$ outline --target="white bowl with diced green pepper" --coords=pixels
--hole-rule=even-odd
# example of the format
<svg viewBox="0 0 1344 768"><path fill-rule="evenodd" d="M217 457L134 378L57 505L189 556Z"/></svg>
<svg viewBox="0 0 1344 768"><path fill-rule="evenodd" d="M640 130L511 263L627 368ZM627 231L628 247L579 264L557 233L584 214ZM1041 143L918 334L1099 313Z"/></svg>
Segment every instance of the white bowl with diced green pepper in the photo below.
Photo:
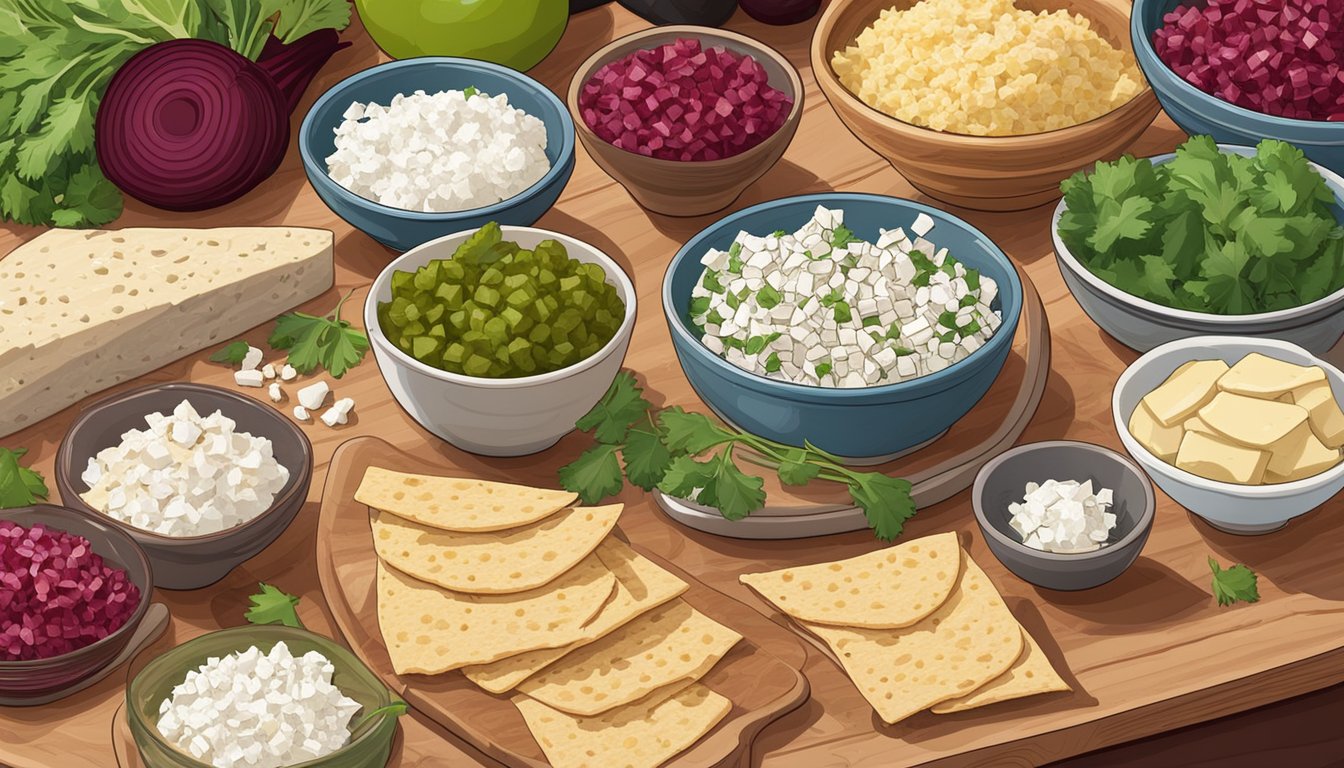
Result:
<svg viewBox="0 0 1344 768"><path fill-rule="evenodd" d="M594 246L560 233L529 227L491 225L438 238L413 249L390 263L374 282L365 305L365 321L376 362L396 400L422 427L465 451L492 456L525 455L547 449L575 427L575 422L599 401L620 368L628 347L636 314L636 296L629 278L615 261Z"/></svg>

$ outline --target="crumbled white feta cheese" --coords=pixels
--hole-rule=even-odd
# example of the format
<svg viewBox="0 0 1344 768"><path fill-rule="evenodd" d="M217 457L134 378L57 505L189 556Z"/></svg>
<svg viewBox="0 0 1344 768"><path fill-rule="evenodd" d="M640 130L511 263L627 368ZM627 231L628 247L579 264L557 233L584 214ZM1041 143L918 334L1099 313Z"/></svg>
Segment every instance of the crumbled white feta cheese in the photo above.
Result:
<svg viewBox="0 0 1344 768"><path fill-rule="evenodd" d="M268 380L275 379L277 375L277 372L273 364L267 363L261 369L263 377Z"/></svg>
<svg viewBox="0 0 1344 768"><path fill-rule="evenodd" d="M256 646L221 657L212 657L188 674L159 705L158 731L170 743L203 763L220 768L282 768L319 759L342 748L350 739L349 723L362 706L331 683L336 666L317 650L295 657L283 640L264 653Z"/></svg>
<svg viewBox="0 0 1344 768"><path fill-rule="evenodd" d="M1024 544L1035 549L1056 553L1080 553L1093 551L1107 544L1111 531L1117 524L1116 515L1107 511L1113 502L1113 490L1102 488L1094 493L1092 481L1058 481L1051 479L1039 484L1032 482L1026 483L1023 502L1009 504L1010 526L1022 539Z"/></svg>
<svg viewBox="0 0 1344 768"><path fill-rule="evenodd" d="M261 364L263 357L263 353L261 349L249 345L241 364L241 371L248 371L256 370Z"/></svg>
<svg viewBox="0 0 1344 768"><path fill-rule="evenodd" d="M296 405L293 409L293 415L296 420L306 422L311 418L309 411L302 405Z"/></svg>
<svg viewBox="0 0 1344 768"><path fill-rule="evenodd" d="M279 383L273 381L268 388L268 397L274 402L278 403L284 401L284 393Z"/></svg>
<svg viewBox="0 0 1344 768"><path fill-rule="evenodd" d="M236 423L218 411L202 418L186 399L176 407L170 417L156 412L145 417L149 430L130 430L122 435L120 444L104 449L90 459L81 477L90 489L80 496L92 507L137 528L168 536L199 536L232 528L251 520L266 511L289 480L290 472L274 458L272 441L236 430Z"/></svg>
<svg viewBox="0 0 1344 768"><path fill-rule="evenodd" d="M353 409L355 405L355 401L351 398L343 398L336 401L321 417L322 422L329 427L334 427L340 424L342 425L348 423L348 415Z"/></svg>
<svg viewBox="0 0 1344 768"><path fill-rule="evenodd" d="M297 391L297 400L302 406L310 411L316 410L321 408L330 392L330 388L326 381L320 380Z"/></svg>
<svg viewBox="0 0 1344 768"><path fill-rule="evenodd" d="M234 373L235 382L238 386L245 387L259 387L263 386L264 379L263 375L260 371L253 369L241 370Z"/></svg>
<svg viewBox="0 0 1344 768"><path fill-rule="evenodd" d="M934 227L933 218L921 212L910 226L917 238L913 243L902 229L883 230L876 244L854 240L843 224L843 211L818 207L811 219L795 232L759 236L740 231L729 251L710 250L700 260L706 268L692 294L691 319L703 328L702 341L712 352L749 371L772 378L825 387L865 387L897 382L937 372L966 358L992 336L1003 321L990 305L998 291L993 280L955 261L945 249L937 249L923 237Z"/></svg>
<svg viewBox="0 0 1344 768"><path fill-rule="evenodd" d="M294 380L298 376L296 369L291 365L285 364L280 372L280 377L282 381L288 382Z"/></svg>

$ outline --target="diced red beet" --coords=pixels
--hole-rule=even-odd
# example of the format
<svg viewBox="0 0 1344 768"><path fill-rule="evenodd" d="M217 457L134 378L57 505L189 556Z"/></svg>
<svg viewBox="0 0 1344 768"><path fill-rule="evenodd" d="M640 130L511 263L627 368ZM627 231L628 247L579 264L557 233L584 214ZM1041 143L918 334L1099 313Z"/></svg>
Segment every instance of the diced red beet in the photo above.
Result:
<svg viewBox="0 0 1344 768"><path fill-rule="evenodd" d="M1344 0L1209 0L1205 6L1179 6L1163 18L1165 25L1154 33L1154 46L1159 56L1183 79L1200 89L1233 104L1267 114L1298 119L1324 121L1344 121Z"/></svg>
<svg viewBox="0 0 1344 768"><path fill-rule="evenodd" d="M111 634L125 624L141 602L140 591L123 570L107 565L85 538L37 524L28 529L13 522L0 520L0 661L30 660L54 657L85 647Z"/></svg>
<svg viewBox="0 0 1344 768"><path fill-rule="evenodd" d="M657 158L684 161L710 161L738 155L760 143L780 129L793 105L793 98L769 84L766 71L753 57L702 47L698 40L681 38L657 48L638 51L602 66L579 92L580 117L601 139L622 149Z"/></svg>

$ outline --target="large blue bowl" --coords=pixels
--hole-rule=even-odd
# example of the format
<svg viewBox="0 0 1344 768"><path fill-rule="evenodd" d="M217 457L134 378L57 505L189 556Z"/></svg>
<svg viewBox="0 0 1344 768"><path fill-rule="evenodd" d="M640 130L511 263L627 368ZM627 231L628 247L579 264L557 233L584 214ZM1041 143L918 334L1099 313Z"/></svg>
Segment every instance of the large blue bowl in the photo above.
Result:
<svg viewBox="0 0 1344 768"><path fill-rule="evenodd" d="M390 248L403 252L433 239L495 221L504 225L531 226L555 203L572 174L575 160L575 128L566 107L546 86L517 71L488 62L452 57L420 57L377 65L344 79L320 97L305 117L300 128L299 146L305 172L321 199L340 217ZM544 121L547 137L546 154L553 166L543 178L517 196L490 206L449 213L417 212L386 206L353 193L330 179L325 159L335 151L334 132L349 105L355 101L388 104L394 96L424 90L429 93L451 89L462 90L472 86L489 95L507 94L510 104Z"/></svg>
<svg viewBox="0 0 1344 768"><path fill-rule="evenodd" d="M1152 41L1154 32L1161 27L1163 15L1192 0L1134 0L1131 16L1132 45L1139 65L1164 110L1178 126L1190 135L1209 134L1220 143L1255 146L1263 138L1280 139L1296 145L1312 160L1338 173L1344 173L1344 123L1301 120L1272 116L1237 106L1200 90L1180 77L1158 57Z"/></svg>
<svg viewBox="0 0 1344 768"><path fill-rule="evenodd" d="M797 447L806 441L843 458L872 461L892 457L938 437L982 399L1001 370L1012 346L1022 304L1022 285L1010 260L989 238L964 221L946 212L904 199L872 194L826 193L780 199L753 206L730 215L692 237L673 259L664 277L662 301L674 348L685 374L700 398L725 421L754 434ZM919 212L929 214L936 224L928 239L949 250L953 257L996 281L1001 289L992 307L1002 312L1003 324L985 345L965 359L937 373L904 382L858 389L825 388L778 381L745 371L724 360L704 346L689 322L689 300L703 269L699 259L711 248L727 249L740 231L763 235L779 229L794 231L810 218L818 205L844 210L844 223L860 238L875 242L882 228L910 227Z"/></svg>

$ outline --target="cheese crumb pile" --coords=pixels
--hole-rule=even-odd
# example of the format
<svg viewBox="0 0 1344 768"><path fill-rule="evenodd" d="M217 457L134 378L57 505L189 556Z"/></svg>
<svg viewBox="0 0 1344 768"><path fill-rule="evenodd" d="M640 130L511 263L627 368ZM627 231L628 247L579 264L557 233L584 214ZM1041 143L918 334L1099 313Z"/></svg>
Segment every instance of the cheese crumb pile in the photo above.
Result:
<svg viewBox="0 0 1344 768"><path fill-rule="evenodd" d="M104 449L91 459L81 477L91 490L80 495L88 505L137 528L168 536L200 536L229 529L249 521L266 511L289 480L289 471L274 458L271 440L236 431L236 423L218 411L204 418L184 399L169 417L157 412L145 416L149 430L127 430L118 445Z"/></svg>
<svg viewBox="0 0 1344 768"><path fill-rule="evenodd" d="M335 669L331 661L315 650L296 658L282 640L264 654L256 646L222 657L212 657L199 668L188 672L185 678L160 705L157 729L175 747L216 768L282 768L321 758L342 748L349 739L348 724L361 705L345 695L331 682Z"/></svg>
<svg viewBox="0 0 1344 768"><path fill-rule="evenodd" d="M391 207L422 212L452 212L488 206L516 196L544 177L551 167L545 152L547 144L545 124L538 118L510 105L506 94L492 96L449 89L429 96L423 91L393 97L390 106L354 102L343 115L344 121L335 129L335 153L326 158L329 176L338 184L363 197Z"/></svg>
<svg viewBox="0 0 1344 768"><path fill-rule="evenodd" d="M940 131L987 136L1020 135L1050 131L1086 122L1117 108L1141 92L1143 81L1131 52L1118 49L1094 32L1088 18L1062 10L1037 13L1016 8L1011 0L923 0L907 10L888 9L847 48L833 54L832 67L842 83L868 105L902 121Z"/></svg>
<svg viewBox="0 0 1344 768"><path fill-rule="evenodd" d="M1111 532L1117 524L1117 516L1106 510L1113 505L1113 491L1104 487L1094 493L1092 481L1079 482L1074 480L1058 481L1051 479L1041 483L1027 482L1023 502L1009 504L1010 525L1022 538L1024 544L1038 550L1055 553L1081 553L1094 551L1107 544Z"/></svg>

